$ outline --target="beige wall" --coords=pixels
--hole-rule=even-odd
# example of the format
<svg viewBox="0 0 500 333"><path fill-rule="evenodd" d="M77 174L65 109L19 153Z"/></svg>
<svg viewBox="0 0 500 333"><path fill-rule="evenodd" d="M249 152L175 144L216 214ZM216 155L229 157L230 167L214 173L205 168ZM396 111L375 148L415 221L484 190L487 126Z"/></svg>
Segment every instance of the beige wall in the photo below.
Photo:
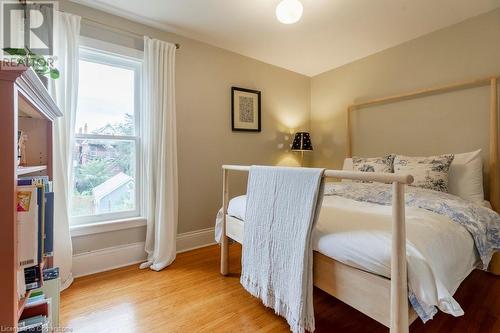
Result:
<svg viewBox="0 0 500 333"><path fill-rule="evenodd" d="M168 41L180 43L182 47L177 51L176 80L179 187L179 233L213 227L216 213L221 205L221 165L225 163L244 164L294 164L296 156L286 150L291 142L284 138L296 129L309 129L310 90L310 78L215 47L158 30L76 4L64 1L60 4L62 10L126 30ZM262 91L262 133L232 132L230 122L230 86L238 86ZM144 240L144 227L73 238L74 254ZM93 35L132 47L141 45L141 41L129 36L122 36L94 27L83 20L82 34ZM241 192L246 180L242 177L234 176L237 192Z"/></svg>
<svg viewBox="0 0 500 333"><path fill-rule="evenodd" d="M346 108L351 103L454 82L500 74L500 9L430 34L314 77L311 81L311 129L316 148L313 155L313 165L340 168L346 153ZM488 158L489 86L455 93L443 94L417 100L358 110L353 115L353 155L372 156L393 152L415 155L429 155L447 152L462 152L482 148L484 160Z"/></svg>
<svg viewBox="0 0 500 333"><path fill-rule="evenodd" d="M500 74L500 9L411 41L317 76L309 78L212 46L171 34L72 3L63 2L61 6L63 10L130 31L181 44L181 48L177 54L177 111L179 170L179 233L213 227L215 214L221 203L221 163L254 164L295 164L296 156L286 151L290 141L284 140L287 134L298 129L311 129L315 150L312 156L313 165L334 168L339 168L345 155L346 117L345 111L348 104L376 97L390 95L421 88L496 74ZM483 148L487 159L488 139L488 88L479 88L466 91L357 111L354 118L354 153L361 155L377 155L387 152L428 155L452 151L457 152ZM238 133L230 131L230 89L232 85L261 90L263 98L263 133ZM73 243L75 253L144 240L144 227L120 231L74 238ZM82 32L132 47L140 47L141 41L126 35L105 33L100 29L86 25ZM234 176L237 186L235 195L244 189L245 177Z"/></svg>

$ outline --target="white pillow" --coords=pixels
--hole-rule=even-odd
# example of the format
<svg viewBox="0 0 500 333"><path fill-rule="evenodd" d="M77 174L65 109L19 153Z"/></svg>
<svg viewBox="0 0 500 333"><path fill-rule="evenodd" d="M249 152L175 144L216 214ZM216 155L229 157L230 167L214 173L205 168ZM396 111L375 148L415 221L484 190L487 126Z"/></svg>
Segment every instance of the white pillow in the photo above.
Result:
<svg viewBox="0 0 500 333"><path fill-rule="evenodd" d="M481 156L481 149L468 153L456 154L449 170L449 193L456 195L464 199L482 204L484 200L483 179L483 168Z"/></svg>

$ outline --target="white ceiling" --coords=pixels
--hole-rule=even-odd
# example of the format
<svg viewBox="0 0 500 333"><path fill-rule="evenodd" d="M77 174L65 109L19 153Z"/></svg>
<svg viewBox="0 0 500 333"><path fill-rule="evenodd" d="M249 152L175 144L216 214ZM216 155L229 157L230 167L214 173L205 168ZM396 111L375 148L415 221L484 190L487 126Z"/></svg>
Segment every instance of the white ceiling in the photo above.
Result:
<svg viewBox="0 0 500 333"><path fill-rule="evenodd" d="M210 44L306 75L312 76L337 67L466 19L491 10L500 6L500 0L301 0L305 9L302 19L294 25L282 25L275 17L275 8L279 0L81 0L74 0L80 3Z"/></svg>

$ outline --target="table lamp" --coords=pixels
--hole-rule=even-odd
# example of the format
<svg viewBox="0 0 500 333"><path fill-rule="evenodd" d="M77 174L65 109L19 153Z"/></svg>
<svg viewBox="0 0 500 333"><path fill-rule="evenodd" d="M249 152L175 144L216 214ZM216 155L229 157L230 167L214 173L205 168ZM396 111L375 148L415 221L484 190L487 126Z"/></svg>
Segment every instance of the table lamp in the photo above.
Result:
<svg viewBox="0 0 500 333"><path fill-rule="evenodd" d="M295 134L291 149L293 151L300 151L301 153L301 166L303 166L303 162L304 154L305 151L313 151L313 148L309 133L307 132L297 132Z"/></svg>

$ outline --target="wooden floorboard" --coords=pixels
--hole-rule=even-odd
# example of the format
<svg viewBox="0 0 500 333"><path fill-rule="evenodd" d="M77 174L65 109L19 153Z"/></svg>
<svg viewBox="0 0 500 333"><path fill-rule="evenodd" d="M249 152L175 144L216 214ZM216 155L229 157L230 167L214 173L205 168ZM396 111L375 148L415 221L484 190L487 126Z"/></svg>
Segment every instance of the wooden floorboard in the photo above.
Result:
<svg viewBox="0 0 500 333"><path fill-rule="evenodd" d="M162 271L139 270L137 265L76 279L73 285L62 293L61 316L61 326L72 328L74 332L96 333L105 332L137 333L148 332L290 332L286 322L243 290L239 283L240 259L240 245L231 245L230 253L231 275L223 278L219 273L219 254L217 245L179 254L174 264ZM441 313L425 325L418 319L410 326L410 332L467 332L500 333L500 278L481 271L475 271L466 280L455 295L465 312L464 316L457 318ZM387 328L320 290L314 289L314 302L317 332L388 332Z"/></svg>

